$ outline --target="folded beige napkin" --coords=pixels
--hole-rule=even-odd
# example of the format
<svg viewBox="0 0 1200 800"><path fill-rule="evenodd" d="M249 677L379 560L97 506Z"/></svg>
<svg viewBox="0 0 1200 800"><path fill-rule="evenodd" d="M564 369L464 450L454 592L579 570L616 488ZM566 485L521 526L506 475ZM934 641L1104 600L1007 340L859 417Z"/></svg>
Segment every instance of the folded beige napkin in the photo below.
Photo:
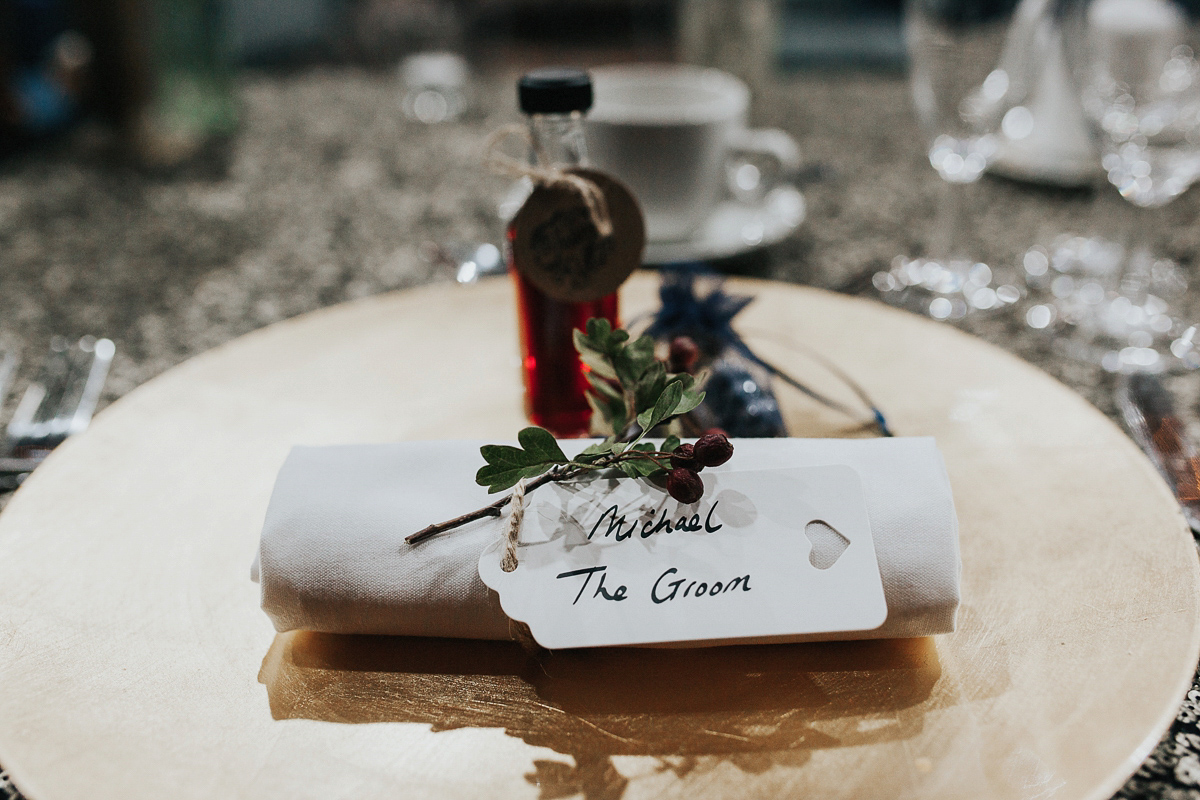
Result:
<svg viewBox="0 0 1200 800"><path fill-rule="evenodd" d="M510 625L495 594L478 578L478 559L483 549L502 535L504 519L487 518L414 546L404 543L405 535L480 507L495 499L472 480L482 461L478 442L430 441L377 445L295 447L279 473L266 516L254 572L262 591L262 606L279 631L298 629L324 632L499 639L510 639ZM931 437L860 440L735 439L735 457L717 471L847 464L862 478L888 610L887 622L874 631L814 636L819 639L913 637L953 631L959 598L960 565L955 510L941 455ZM561 442L568 455L583 448L587 441Z"/></svg>

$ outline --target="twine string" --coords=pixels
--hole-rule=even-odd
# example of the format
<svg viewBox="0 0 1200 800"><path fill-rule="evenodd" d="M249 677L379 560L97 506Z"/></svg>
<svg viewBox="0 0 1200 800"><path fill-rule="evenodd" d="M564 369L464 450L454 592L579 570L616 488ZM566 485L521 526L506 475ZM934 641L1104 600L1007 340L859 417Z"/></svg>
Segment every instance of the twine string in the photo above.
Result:
<svg viewBox="0 0 1200 800"><path fill-rule="evenodd" d="M601 239L609 236L614 232L606 198L598 185L588 178L551 167L532 165L508 155L501 150L503 141L514 136L522 139L528 146L532 146L532 140L527 127L517 124L509 124L501 127L491 133L484 142L484 163L488 170L495 174L515 178L527 177L537 185L562 188L573 191L579 195L587 210L591 221Z"/></svg>
<svg viewBox="0 0 1200 800"><path fill-rule="evenodd" d="M510 503L510 510L504 537L504 552L501 562L501 568L505 573L513 572L518 566L517 548L520 540L520 531L526 508L526 479L522 478L513 488ZM527 653L536 654L541 651L527 623L509 619L510 638L519 643Z"/></svg>
<svg viewBox="0 0 1200 800"><path fill-rule="evenodd" d="M520 531L526 507L525 497L526 487L526 479L522 478L515 485L511 494L510 509L505 533L504 552L501 562L501 569L507 573L512 572L518 567L518 558L517 549L520 538Z"/></svg>
<svg viewBox="0 0 1200 800"><path fill-rule="evenodd" d="M533 636L530 628L526 623L510 619L509 622L509 628L510 638L519 644L526 653L533 655L540 655L545 649L541 647Z"/></svg>

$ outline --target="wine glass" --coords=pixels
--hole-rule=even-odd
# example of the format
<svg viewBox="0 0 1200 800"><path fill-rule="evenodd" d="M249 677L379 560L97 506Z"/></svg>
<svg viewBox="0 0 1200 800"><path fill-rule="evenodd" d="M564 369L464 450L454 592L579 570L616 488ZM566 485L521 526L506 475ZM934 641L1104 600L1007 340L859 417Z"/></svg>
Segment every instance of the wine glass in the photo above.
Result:
<svg viewBox="0 0 1200 800"><path fill-rule="evenodd" d="M873 283L886 299L941 319L958 319L971 312L1003 307L1019 300L1020 292L1014 285L998 283L990 266L970 256L973 248L964 240L969 228L969 194L965 187L978 181L998 152L998 134L1009 110L1028 92L1026 67L1048 0L910 0L906 4L905 32L910 58L910 84L917 116L927 140L929 161L944 182L937 222L938 238L931 244L930 255L922 258L897 257L889 270L874 275Z"/></svg>
<svg viewBox="0 0 1200 800"><path fill-rule="evenodd" d="M1102 165L1109 181L1130 204L1114 267L1091 275L1076 291L1069 286L1056 293L1055 305L1063 314L1075 351L1115 372L1157 371L1188 362L1194 348L1188 327L1178 318L1178 301L1186 287L1186 278L1175 263L1154 253L1147 238L1154 221L1146 216L1184 192L1200 174L1200 7L1189 0L1063 0L1062 15L1066 55L1086 116L1102 154Z"/></svg>

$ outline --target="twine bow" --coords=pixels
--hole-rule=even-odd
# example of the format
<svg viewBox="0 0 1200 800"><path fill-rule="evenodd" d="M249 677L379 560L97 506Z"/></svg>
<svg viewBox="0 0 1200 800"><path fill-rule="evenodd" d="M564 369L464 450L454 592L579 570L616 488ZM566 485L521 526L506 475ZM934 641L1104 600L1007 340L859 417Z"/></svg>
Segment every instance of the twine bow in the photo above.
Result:
<svg viewBox="0 0 1200 800"><path fill-rule="evenodd" d="M520 137L528 146L532 147L532 139L526 126L513 124L501 127L490 134L484 142L484 163L487 169L495 174L515 178L529 177L536 185L564 188L577 193L586 207L591 221L601 239L609 236L614 232L607 202L602 190L594 181L582 176L551 167L536 166L512 157L503 152L500 146L504 140L512 136Z"/></svg>

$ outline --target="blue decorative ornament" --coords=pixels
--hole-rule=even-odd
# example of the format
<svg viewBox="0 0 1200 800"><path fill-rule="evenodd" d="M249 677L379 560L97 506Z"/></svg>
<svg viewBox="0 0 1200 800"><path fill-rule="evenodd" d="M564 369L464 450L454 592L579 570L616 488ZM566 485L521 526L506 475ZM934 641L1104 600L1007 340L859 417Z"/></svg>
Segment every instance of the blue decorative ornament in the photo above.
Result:
<svg viewBox="0 0 1200 800"><path fill-rule="evenodd" d="M696 295L695 280L700 271L693 267L664 271L660 290L661 308L654 315L645 332L655 338L668 341L678 336L687 336L695 342L701 353L701 363L709 368L710 376L705 386L706 400L695 413L704 427L717 427L734 437L779 437L788 435L777 400L770 386L771 378L776 377L823 405L854 417L861 416L852 409L812 389L755 354L734 329L732 324L734 317L753 301L754 297L727 294L719 284L703 296ZM861 387L833 364L814 354L816 358L849 386L869 408L874 423L884 436L891 436L885 417Z"/></svg>
<svg viewBox="0 0 1200 800"><path fill-rule="evenodd" d="M787 431L775 396L764 376L754 374L726 358L713 365L711 374L704 387L705 395L704 410L713 417L708 427L719 427L732 436L762 438L787 436Z"/></svg>

